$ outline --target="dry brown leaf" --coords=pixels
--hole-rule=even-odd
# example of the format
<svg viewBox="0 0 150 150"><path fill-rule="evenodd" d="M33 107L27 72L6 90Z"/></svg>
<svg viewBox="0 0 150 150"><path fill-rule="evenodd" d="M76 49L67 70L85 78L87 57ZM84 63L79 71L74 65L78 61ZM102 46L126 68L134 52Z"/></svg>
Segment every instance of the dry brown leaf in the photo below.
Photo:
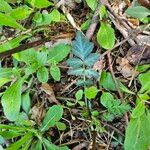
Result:
<svg viewBox="0 0 150 150"><path fill-rule="evenodd" d="M57 103L55 104L60 104L56 98L54 92L52 88L49 84L45 83L44 82L41 86L41 90L45 92L47 94L48 94L51 101L52 102Z"/></svg>
<svg viewBox="0 0 150 150"><path fill-rule="evenodd" d="M138 73L139 72L135 71L135 69L130 65L128 60L124 58L121 58L121 57L117 59L116 62L116 63L120 65L118 67L117 65L117 70L122 74L124 78L128 78L132 77L133 74L137 75Z"/></svg>
<svg viewBox="0 0 150 150"><path fill-rule="evenodd" d="M42 104L37 104L35 105L31 108L29 115L30 113L31 115L31 119L34 119L37 124L40 125L42 120L43 120L44 117L46 113L46 111Z"/></svg>

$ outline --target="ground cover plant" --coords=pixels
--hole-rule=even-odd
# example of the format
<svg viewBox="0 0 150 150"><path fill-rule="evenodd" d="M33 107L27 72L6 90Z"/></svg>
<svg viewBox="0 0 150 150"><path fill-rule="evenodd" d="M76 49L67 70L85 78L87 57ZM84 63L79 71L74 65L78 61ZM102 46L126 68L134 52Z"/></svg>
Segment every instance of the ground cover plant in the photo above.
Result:
<svg viewBox="0 0 150 150"><path fill-rule="evenodd" d="M99 150L103 149L126 150L146 150L150 149L150 113L149 109L150 103L150 42L149 38L150 34L150 3L146 0L78 0L41 0L0 0L0 115L0 149L13 150L70 150Z"/></svg>

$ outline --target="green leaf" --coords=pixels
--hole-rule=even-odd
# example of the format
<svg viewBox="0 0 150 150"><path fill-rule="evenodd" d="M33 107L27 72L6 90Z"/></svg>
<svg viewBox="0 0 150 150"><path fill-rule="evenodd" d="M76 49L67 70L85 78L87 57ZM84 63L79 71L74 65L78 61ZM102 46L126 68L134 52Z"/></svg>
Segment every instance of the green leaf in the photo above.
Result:
<svg viewBox="0 0 150 150"><path fill-rule="evenodd" d="M113 105L114 98L113 97L109 92L104 92L101 97L100 100L101 104L107 108L111 108Z"/></svg>
<svg viewBox="0 0 150 150"><path fill-rule="evenodd" d="M31 106L31 100L29 94L29 92L25 92L27 93L22 94L22 102L21 100L22 103L21 104L24 111L28 114L30 110Z"/></svg>
<svg viewBox="0 0 150 150"><path fill-rule="evenodd" d="M47 1L49 0L41 0L43 1L39 0L25 0L33 6L31 7L42 8L46 8L46 7L54 5L52 4L54 3Z"/></svg>
<svg viewBox="0 0 150 150"><path fill-rule="evenodd" d="M13 131L10 130L10 131L3 130L5 131L0 131L0 135L6 140L8 140L14 138L15 138L24 134L23 132Z"/></svg>
<svg viewBox="0 0 150 150"><path fill-rule="evenodd" d="M140 19L144 18L150 15L150 10L145 7L141 6L136 6L134 7L129 7L126 11L126 13L128 16Z"/></svg>
<svg viewBox="0 0 150 150"><path fill-rule="evenodd" d="M32 11L32 10L26 7L17 7L17 8L12 10L10 14L10 16L14 18L16 20L21 20L25 19L29 16Z"/></svg>
<svg viewBox="0 0 150 150"><path fill-rule="evenodd" d="M149 80L150 75L150 71L147 72L142 74L140 74L138 78L142 86L139 92L139 93L143 93L147 91L147 92L150 91L150 78Z"/></svg>
<svg viewBox="0 0 150 150"><path fill-rule="evenodd" d="M25 35L23 36L21 35L11 40L10 41L0 45L0 52L3 52L9 50L18 46L19 46L20 42L30 36Z"/></svg>
<svg viewBox="0 0 150 150"><path fill-rule="evenodd" d="M76 100L78 101L82 99L83 95L83 90L79 89L81 90L78 90L75 94Z"/></svg>
<svg viewBox="0 0 150 150"><path fill-rule="evenodd" d="M0 25L9 26L10 27L17 28L23 30L25 29L23 26L16 22L16 20L10 16L6 14L0 13Z"/></svg>
<svg viewBox="0 0 150 150"><path fill-rule="evenodd" d="M59 81L60 81L61 75L61 73L59 67L57 65L53 64L50 68L50 73L52 76L54 80Z"/></svg>
<svg viewBox="0 0 150 150"><path fill-rule="evenodd" d="M0 0L0 11L6 13L8 13L12 11L12 9L10 5L4 0Z"/></svg>
<svg viewBox="0 0 150 150"><path fill-rule="evenodd" d="M42 150L42 142L39 140L38 140L34 148L36 150Z"/></svg>
<svg viewBox="0 0 150 150"><path fill-rule="evenodd" d="M61 122L57 122L56 125L58 129L58 130L63 131L66 129L66 125L65 124Z"/></svg>
<svg viewBox="0 0 150 150"><path fill-rule="evenodd" d="M9 146L6 150L12 150L16 149L16 150L20 148L26 141L27 143L29 139L30 140L32 138L33 134L31 133L29 133L27 134L21 138L21 139L14 143Z"/></svg>
<svg viewBox="0 0 150 150"><path fill-rule="evenodd" d="M46 67L42 66L42 67L38 69L37 73L37 77L40 82L44 83L48 81L48 74L49 76L48 69Z"/></svg>
<svg viewBox="0 0 150 150"><path fill-rule="evenodd" d="M48 63L54 63L55 61L56 64L60 62L65 58L66 58L70 51L70 46L69 46L65 44L60 44L51 49L48 55Z"/></svg>
<svg viewBox="0 0 150 150"><path fill-rule="evenodd" d="M141 116L145 113L145 107L146 109L145 104L142 100L141 102L139 102L137 106L133 109L131 116L133 118L137 118Z"/></svg>
<svg viewBox="0 0 150 150"><path fill-rule="evenodd" d="M19 80L8 88L5 92L3 96L2 95L2 100L1 100L4 111L4 113L8 120L13 121L15 121L16 120L18 116L20 111L21 101L21 93L22 83L22 79Z"/></svg>
<svg viewBox="0 0 150 150"><path fill-rule="evenodd" d="M101 87L102 85L105 89L113 91L116 91L116 88L114 82L110 73L108 72L103 71L101 75L101 77L99 83Z"/></svg>
<svg viewBox="0 0 150 150"><path fill-rule="evenodd" d="M147 113L145 113L141 116L137 118L131 118L131 119L126 130L125 141L124 145L125 149L126 150L148 150L148 149L150 146L150 133L149 135L150 131L150 114L148 110Z"/></svg>
<svg viewBox="0 0 150 150"><path fill-rule="evenodd" d="M88 88L85 88L85 95L88 99L92 100L91 99L95 98L99 90L96 88L98 87L92 86Z"/></svg>
<svg viewBox="0 0 150 150"><path fill-rule="evenodd" d="M1 87L5 84L11 81L11 79L7 78L1 78L0 76L0 87Z"/></svg>
<svg viewBox="0 0 150 150"><path fill-rule="evenodd" d="M47 140L48 139L43 138L44 143L47 149L48 150L69 150L69 148L65 146L63 147L59 147L53 144Z"/></svg>
<svg viewBox="0 0 150 150"><path fill-rule="evenodd" d="M59 22L60 20L60 12L56 9L54 9L50 14L51 20L55 22Z"/></svg>
<svg viewBox="0 0 150 150"><path fill-rule="evenodd" d="M87 5L94 11L95 10L98 3L97 0L86 0Z"/></svg>
<svg viewBox="0 0 150 150"><path fill-rule="evenodd" d="M55 106L50 107L47 113L46 114L42 124L41 130L42 132L47 130L51 127L53 127L56 123L57 122L62 118L63 112L63 108L62 107L58 105L53 105Z"/></svg>
<svg viewBox="0 0 150 150"><path fill-rule="evenodd" d="M101 25L99 30L97 34L97 40L100 45L105 49L111 50L114 46L115 42L115 38L114 29L112 27L105 23L101 22Z"/></svg>

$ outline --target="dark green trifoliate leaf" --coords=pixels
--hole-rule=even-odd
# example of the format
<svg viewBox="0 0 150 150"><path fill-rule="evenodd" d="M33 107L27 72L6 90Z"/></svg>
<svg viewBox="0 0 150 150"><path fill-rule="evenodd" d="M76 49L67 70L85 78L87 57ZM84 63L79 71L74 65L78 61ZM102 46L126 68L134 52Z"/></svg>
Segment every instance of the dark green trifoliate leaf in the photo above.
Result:
<svg viewBox="0 0 150 150"><path fill-rule="evenodd" d="M70 69L68 72L69 75L81 76L84 75L84 69L82 68L79 68L75 69Z"/></svg>
<svg viewBox="0 0 150 150"><path fill-rule="evenodd" d="M100 45L101 46L105 49L110 50L114 47L115 42L115 38L114 29L109 25L105 23L101 22L101 25L99 30L97 34L97 40Z"/></svg>
<svg viewBox="0 0 150 150"><path fill-rule="evenodd" d="M64 44L60 44L51 49L48 55L48 63L52 64L50 63L56 63L56 64L60 62L65 58L66 58L70 51L70 48L72 48L68 45Z"/></svg>
<svg viewBox="0 0 150 150"><path fill-rule="evenodd" d="M88 39L86 39L86 38L81 32L77 32L75 39L75 41L73 41L72 47L72 51L74 55L82 59L82 60L86 60L84 59L92 52L94 45L91 41L90 43Z"/></svg>
<svg viewBox="0 0 150 150"><path fill-rule="evenodd" d="M76 100L78 101L82 99L83 95L83 90L78 90L75 94Z"/></svg>
<svg viewBox="0 0 150 150"><path fill-rule="evenodd" d="M97 0L86 0L87 5L94 11L96 8L98 3Z"/></svg>
<svg viewBox="0 0 150 150"><path fill-rule="evenodd" d="M69 58L67 61L67 65L75 69L76 68L78 68L82 66L83 65L83 61L79 58L73 57L74 58Z"/></svg>
<svg viewBox="0 0 150 150"><path fill-rule="evenodd" d="M149 135L150 131L150 112L148 111L147 110L144 114L137 118L131 118L131 119L126 130L125 141L124 146L125 150L148 150L148 149L150 145L150 133Z"/></svg>
<svg viewBox="0 0 150 150"><path fill-rule="evenodd" d="M126 14L131 17L138 18L138 19L142 19L150 15L150 10L145 7L141 6L137 6L133 7L130 7L126 10Z"/></svg>
<svg viewBox="0 0 150 150"><path fill-rule="evenodd" d="M138 78L142 86L139 92L140 93L142 93L150 91L150 71L147 72L142 74L140 74Z"/></svg>
<svg viewBox="0 0 150 150"><path fill-rule="evenodd" d="M86 93L84 93L87 98L90 99L90 100L95 98L99 90L96 88L98 87L92 86L88 88L87 89L86 87L84 92Z"/></svg>
<svg viewBox="0 0 150 150"><path fill-rule="evenodd" d="M8 13L12 11L12 9L10 5L8 4L9 3L4 0L0 0L0 10L1 12Z"/></svg>
<svg viewBox="0 0 150 150"><path fill-rule="evenodd" d="M12 17L16 20L21 20L25 19L29 16L32 11L32 10L27 7L17 7L17 8L12 10L10 14L11 18Z"/></svg>
<svg viewBox="0 0 150 150"><path fill-rule="evenodd" d="M84 62L86 66L92 67L95 63L96 62L99 60L99 54L95 53L91 53L85 60Z"/></svg>
<svg viewBox="0 0 150 150"><path fill-rule="evenodd" d="M23 30L25 29L23 26L16 22L16 20L10 16L6 14L0 13L0 25L4 26L2 25L7 26L20 29Z"/></svg>
<svg viewBox="0 0 150 150"><path fill-rule="evenodd" d="M29 91L23 94L22 95L22 103L21 104L24 111L28 114L30 110L31 106L31 101L29 93Z"/></svg>
<svg viewBox="0 0 150 150"><path fill-rule="evenodd" d="M52 66L50 68L50 73L52 76L54 80L59 81L60 81L61 75L61 74L60 70L58 66L54 64L52 64Z"/></svg>
<svg viewBox="0 0 150 150"><path fill-rule="evenodd" d="M4 113L8 120L13 121L15 121L16 120L18 116L20 111L21 101L21 94L22 82L23 82L21 78L20 80L19 80L15 83L13 84L7 89L2 97L2 98L1 102L4 110Z"/></svg>
<svg viewBox="0 0 150 150"><path fill-rule="evenodd" d="M61 122L57 122L56 125L58 129L58 130L63 131L66 129L66 125L65 124Z"/></svg>
<svg viewBox="0 0 150 150"><path fill-rule="evenodd" d="M45 67L43 66L39 68L37 72L37 77L40 82L44 83L48 81L48 75L49 77L48 69Z"/></svg>
<svg viewBox="0 0 150 150"><path fill-rule="evenodd" d="M63 112L63 108L59 105L55 105L51 107L50 107L48 111L49 112L47 112L42 124L41 130L42 132L47 130L51 127L55 126L56 125L56 121L57 122L62 118Z"/></svg>

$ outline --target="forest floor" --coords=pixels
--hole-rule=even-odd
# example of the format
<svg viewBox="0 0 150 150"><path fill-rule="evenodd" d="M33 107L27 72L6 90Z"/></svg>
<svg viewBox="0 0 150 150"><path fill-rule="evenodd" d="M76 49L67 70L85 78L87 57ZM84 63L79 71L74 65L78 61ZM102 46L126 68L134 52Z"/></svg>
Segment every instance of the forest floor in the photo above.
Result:
<svg viewBox="0 0 150 150"><path fill-rule="evenodd" d="M12 2L5 0L0 8L0 43L0 116L0 149L5 148L9 150L19 149L52 150L58 149L87 150L147 150L150 146L150 135L146 132L150 132L150 117L149 113L150 101L150 30L149 17L150 13L149 9L150 3L145 1L137 3L137 1L119 0L85 0L87 1L67 0L53 1L52 5L46 0L42 0L43 2L32 3L27 0L23 1L12 1ZM8 15L3 18L1 15Z"/></svg>

